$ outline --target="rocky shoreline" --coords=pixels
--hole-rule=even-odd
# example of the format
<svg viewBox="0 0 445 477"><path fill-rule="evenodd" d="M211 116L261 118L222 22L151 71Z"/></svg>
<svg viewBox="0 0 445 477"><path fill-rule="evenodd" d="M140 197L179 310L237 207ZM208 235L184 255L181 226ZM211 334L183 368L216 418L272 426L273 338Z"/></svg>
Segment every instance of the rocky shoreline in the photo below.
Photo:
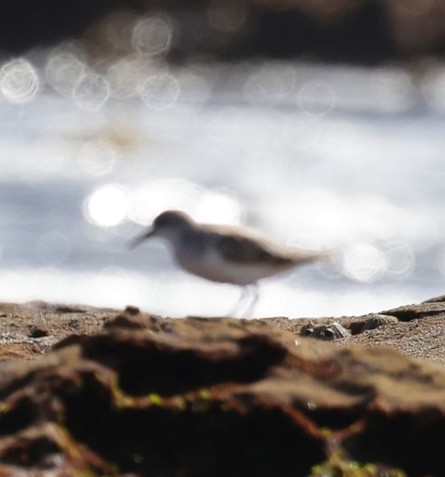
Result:
<svg viewBox="0 0 445 477"><path fill-rule="evenodd" d="M445 299L441 297L421 303L359 317L322 318L317 320L277 318L242 320L227 318L163 318L145 314L130 306L122 314L115 310L41 303L0 304L0 355L0 476L69 476L73 475L178 476L253 476L370 477L445 476L442 453L445 422Z"/></svg>

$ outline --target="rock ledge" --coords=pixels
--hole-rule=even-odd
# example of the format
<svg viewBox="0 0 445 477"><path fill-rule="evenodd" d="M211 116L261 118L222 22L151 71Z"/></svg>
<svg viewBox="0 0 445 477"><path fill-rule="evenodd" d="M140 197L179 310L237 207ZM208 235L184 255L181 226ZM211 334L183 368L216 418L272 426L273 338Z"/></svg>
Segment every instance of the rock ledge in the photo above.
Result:
<svg viewBox="0 0 445 477"><path fill-rule="evenodd" d="M335 319L352 334L329 343L299 334L308 321L277 318L260 320L210 319L201 318L171 319L145 315L132 306L123 313L82 307L59 307L40 303L23 306L3 303L2 326L9 325L9 334L3 333L4 348L23 357L43 356L33 360L16 359L4 361L0 366L0 476L30 476L113 475L171 477L238 476L367 476L444 476L443 447L445 412L444 322L445 302L439 299L418 305L403 307L373 315ZM426 332L437 334L434 346L424 348L432 357L422 360L399 351L427 340ZM329 326L333 319L322 319L314 326ZM22 328L12 329L13 320L23 319ZM26 347L20 348L19 329ZM24 350L31 342L34 346L27 355ZM369 321L377 324L376 328L366 328ZM386 322L381 315L398 318Z"/></svg>

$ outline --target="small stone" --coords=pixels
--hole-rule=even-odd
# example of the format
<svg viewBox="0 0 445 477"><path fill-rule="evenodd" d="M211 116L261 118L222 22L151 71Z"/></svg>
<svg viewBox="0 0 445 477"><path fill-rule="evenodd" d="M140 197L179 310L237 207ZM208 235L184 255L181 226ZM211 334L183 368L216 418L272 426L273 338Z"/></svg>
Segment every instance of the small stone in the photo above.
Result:
<svg viewBox="0 0 445 477"><path fill-rule="evenodd" d="M364 325L363 330L371 330L383 325L394 324L399 322L398 318L394 316L382 314L372 314L366 320Z"/></svg>
<svg viewBox="0 0 445 477"><path fill-rule="evenodd" d="M130 305L125 308L124 312L130 315L135 316L133 315L137 315L140 313L140 309L139 308L135 306Z"/></svg>
<svg viewBox="0 0 445 477"><path fill-rule="evenodd" d="M319 325L317 326L312 323L305 325L301 328L300 335L304 336L308 336L319 339L324 340L331 340L343 338L351 336L351 332L347 329L337 322L333 322L327 325Z"/></svg>
<svg viewBox="0 0 445 477"><path fill-rule="evenodd" d="M43 327L35 326L31 326L29 329L29 337L34 338L40 338L48 336L49 333L47 329Z"/></svg>

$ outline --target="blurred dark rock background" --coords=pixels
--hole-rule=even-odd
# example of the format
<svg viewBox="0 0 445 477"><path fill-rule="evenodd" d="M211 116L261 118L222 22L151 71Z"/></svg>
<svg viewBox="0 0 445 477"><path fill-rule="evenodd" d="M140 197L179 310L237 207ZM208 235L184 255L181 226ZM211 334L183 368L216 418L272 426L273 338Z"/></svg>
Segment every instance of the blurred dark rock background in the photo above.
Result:
<svg viewBox="0 0 445 477"><path fill-rule="evenodd" d="M411 60L420 56L442 54L445 49L445 2L438 0L210 0L79 0L75 2L58 0L4 0L0 5L0 50L5 56L21 54L34 47L52 44L68 38L83 38L97 54L125 54L125 47L115 41L125 39L127 25L133 25L136 17L153 13L165 15L175 25L169 60L181 61L195 55L228 60L258 56L278 58L295 58L366 64L373 64L393 60Z"/></svg>

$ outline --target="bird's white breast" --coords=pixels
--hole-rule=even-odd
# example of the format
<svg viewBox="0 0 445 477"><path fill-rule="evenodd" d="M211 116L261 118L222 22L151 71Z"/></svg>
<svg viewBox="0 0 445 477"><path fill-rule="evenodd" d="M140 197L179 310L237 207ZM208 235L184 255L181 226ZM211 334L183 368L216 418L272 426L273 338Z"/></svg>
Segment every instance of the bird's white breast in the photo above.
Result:
<svg viewBox="0 0 445 477"><path fill-rule="evenodd" d="M279 265L275 266L269 263L262 264L260 263L245 263L229 262L225 260L215 251L206 251L206 253L192 257L177 255L177 259L179 263L186 271L211 281L223 283L230 283L240 285L246 285L257 282L259 280L277 274L293 267L292 265L288 266Z"/></svg>

